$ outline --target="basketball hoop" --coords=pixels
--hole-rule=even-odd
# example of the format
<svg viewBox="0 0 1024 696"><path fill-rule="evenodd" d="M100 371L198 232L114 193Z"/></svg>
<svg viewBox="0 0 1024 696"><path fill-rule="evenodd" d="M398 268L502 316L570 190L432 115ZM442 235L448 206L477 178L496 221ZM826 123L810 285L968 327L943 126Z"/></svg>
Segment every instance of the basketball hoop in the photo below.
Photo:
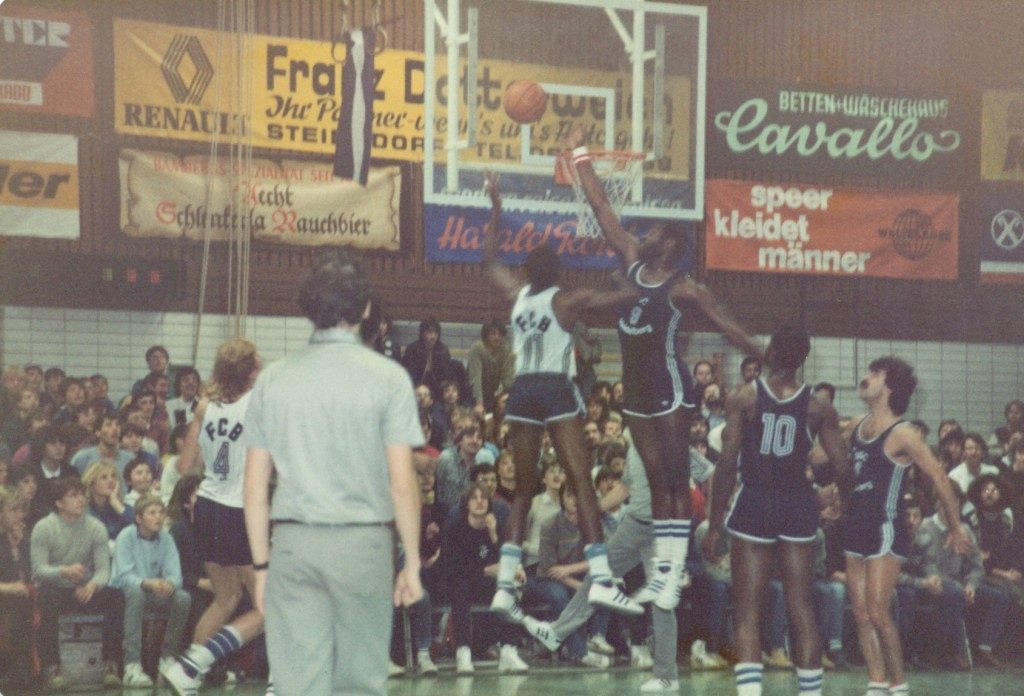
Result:
<svg viewBox="0 0 1024 696"><path fill-rule="evenodd" d="M589 159L598 178L604 186L606 196L616 215L620 215L626 201L643 171L644 153L640 152L605 150L603 151L590 151L586 155ZM555 170L555 183L563 186L572 185L577 205L578 223L576 233L577 237L594 238L602 236L601 228L580 182L572 151L566 150L556 155Z"/></svg>

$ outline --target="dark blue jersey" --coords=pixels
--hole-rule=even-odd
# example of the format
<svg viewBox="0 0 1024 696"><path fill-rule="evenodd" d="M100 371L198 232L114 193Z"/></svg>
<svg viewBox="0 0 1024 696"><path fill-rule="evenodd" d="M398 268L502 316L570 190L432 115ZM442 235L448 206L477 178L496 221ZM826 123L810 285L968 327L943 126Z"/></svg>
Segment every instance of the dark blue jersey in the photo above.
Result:
<svg viewBox="0 0 1024 696"><path fill-rule="evenodd" d="M671 303L670 292L679 275L675 272L659 285L645 285L639 277L643 264L637 261L628 269L627 278L639 291L640 297L620 315L617 328L622 352L622 379L626 398L625 411L647 415L667 412L683 405L693 405L692 385L686 365L676 351L675 339L682 312Z"/></svg>
<svg viewBox="0 0 1024 696"><path fill-rule="evenodd" d="M752 421L744 424L739 463L739 470L743 486L763 488L792 490L794 486L811 487L806 474L808 455L814 440L808 428L808 409L811 393L805 384L788 399L780 400L773 394L762 378L755 381L757 393L757 402Z"/></svg>
<svg viewBox="0 0 1024 696"><path fill-rule="evenodd" d="M856 481L847 516L855 519L877 521L902 521L903 496L908 486L907 468L911 465L895 462L884 451L885 443L890 433L904 421L900 420L869 441L862 440L861 431L865 418L856 426L851 439L852 451Z"/></svg>

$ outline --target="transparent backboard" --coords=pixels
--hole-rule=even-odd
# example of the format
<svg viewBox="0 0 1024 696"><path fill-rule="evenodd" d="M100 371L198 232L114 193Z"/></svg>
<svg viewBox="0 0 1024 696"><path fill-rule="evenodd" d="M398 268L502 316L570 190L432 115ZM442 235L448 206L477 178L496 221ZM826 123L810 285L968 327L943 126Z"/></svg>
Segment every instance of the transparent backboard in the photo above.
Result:
<svg viewBox="0 0 1024 696"><path fill-rule="evenodd" d="M575 215L577 208L572 187L555 185L555 155L566 147L566 138L576 125L584 126L590 148L644 152L644 172L627 196L622 216L687 220L703 219L705 79L706 69L706 8L636 0L425 0L425 82L425 114L427 118L424 192L426 204L490 207L483 189L483 173L488 169L502 174L502 196L508 209ZM536 124L522 126L512 121L501 107L505 90L514 80L538 81L549 95L546 113ZM448 75L458 74L458 90L448 90Z"/></svg>

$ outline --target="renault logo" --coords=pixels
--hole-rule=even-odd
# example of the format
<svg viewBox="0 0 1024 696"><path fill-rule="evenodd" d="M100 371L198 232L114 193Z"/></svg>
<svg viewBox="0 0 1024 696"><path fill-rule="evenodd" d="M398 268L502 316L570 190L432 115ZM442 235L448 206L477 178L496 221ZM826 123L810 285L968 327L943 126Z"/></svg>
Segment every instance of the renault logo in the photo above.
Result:
<svg viewBox="0 0 1024 696"><path fill-rule="evenodd" d="M196 36L180 34L175 36L163 58L161 68L164 78L176 101L198 104L201 100L212 79L214 71L209 59ZM186 55L195 69L190 81L186 84L181 71L182 63Z"/></svg>

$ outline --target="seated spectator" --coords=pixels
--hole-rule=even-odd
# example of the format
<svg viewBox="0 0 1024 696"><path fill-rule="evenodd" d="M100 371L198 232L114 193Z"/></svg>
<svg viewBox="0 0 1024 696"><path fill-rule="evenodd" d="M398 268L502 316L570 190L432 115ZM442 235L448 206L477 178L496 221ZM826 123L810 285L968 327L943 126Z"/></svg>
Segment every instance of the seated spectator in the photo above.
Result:
<svg viewBox="0 0 1024 696"><path fill-rule="evenodd" d="M86 495L84 484L75 477L59 480L56 489L55 511L36 524L31 534L30 549L33 582L37 585L39 594L37 605L40 615L38 630L39 657L49 689L55 691L65 689L67 683L61 672L58 644L58 619L62 613L89 613L103 616L103 643L102 656L106 664L103 685L109 687L121 686L116 663L123 624L123 596L121 592L108 586L110 575L110 552L107 534L102 524L85 513Z"/></svg>
<svg viewBox="0 0 1024 696"><path fill-rule="evenodd" d="M43 389L44 373L42 367L37 364L31 363L25 365L23 369L24 379L25 386L34 390L38 396L42 394Z"/></svg>
<svg viewBox="0 0 1024 696"><path fill-rule="evenodd" d="M504 322L495 320L484 323L481 329L481 339L471 345L467 359L467 372L472 394L473 406L477 413L482 416L493 411L496 395L509 389L515 376L515 356L509 344L505 339L507 331Z"/></svg>
<svg viewBox="0 0 1024 696"><path fill-rule="evenodd" d="M122 530L134 522L133 509L122 501L121 485L115 466L106 462L99 462L94 464L86 471L81 480L85 487L87 510L90 515L102 523L112 544Z"/></svg>
<svg viewBox="0 0 1024 696"><path fill-rule="evenodd" d="M51 424L51 420L42 407L36 409L29 415L28 422L28 439L22 446L15 450L10 451L10 462L12 466L23 466L29 463L31 456L31 438L42 427Z"/></svg>
<svg viewBox="0 0 1024 696"><path fill-rule="evenodd" d="M604 501L607 495L622 478L622 472L617 472L608 466L601 466L594 478L594 484L600 501ZM625 510L621 502L616 501L608 506L601 504L603 529L606 538L613 534L624 514Z"/></svg>
<svg viewBox="0 0 1024 696"><path fill-rule="evenodd" d="M1020 400L1014 400L1007 403L1004 409L1005 424L1000 426L995 429L988 443L996 456L1002 456L1008 449L1010 438L1015 434L1024 435L1024 403Z"/></svg>
<svg viewBox="0 0 1024 696"><path fill-rule="evenodd" d="M698 416L691 419L689 436L690 442L695 442L702 439L707 440L710 429L707 420L702 416Z"/></svg>
<svg viewBox="0 0 1024 696"><path fill-rule="evenodd" d="M134 508L136 503L140 498L150 494L153 484L152 472L146 459L140 456L128 464L122 474L127 491L124 497L124 503Z"/></svg>
<svg viewBox="0 0 1024 696"><path fill-rule="evenodd" d="M13 491L20 501L25 507L26 511L30 511L38 489L38 475L27 465L23 466L13 467L8 475L8 487Z"/></svg>
<svg viewBox="0 0 1024 696"><path fill-rule="evenodd" d="M623 425L621 420L618 420L610 416L605 422L602 432L604 442L605 441L615 441L623 439Z"/></svg>
<svg viewBox="0 0 1024 696"><path fill-rule="evenodd" d="M707 533L708 525L706 519L697 526L694 538L694 546L701 552L702 564L701 570L694 576L694 592L700 601L695 603L695 608L699 608L698 617L704 639L695 640L690 650L690 667L695 670L724 670L729 663L721 656L721 651L729 645L729 626L728 615L731 591L731 570L729 550L729 535L721 535L716 555L717 560L712 562L703 553L703 541Z"/></svg>
<svg viewBox="0 0 1024 696"><path fill-rule="evenodd" d="M600 446L603 440L603 434L600 427L596 421L589 420L584 421L584 436L587 449L587 459L590 463L591 469L595 469L602 465L600 457Z"/></svg>
<svg viewBox="0 0 1024 696"><path fill-rule="evenodd" d="M842 546L840 516L840 505L836 502L821 510L819 530L815 542L813 573L814 577L813 594L823 650L823 668L828 669L842 669L848 666L843 648L844 622L846 600L846 585L845 558Z"/></svg>
<svg viewBox="0 0 1024 696"><path fill-rule="evenodd" d="M165 374L151 374L145 379L143 392L138 396L140 408L149 416L150 428L147 434L159 447L158 457L167 452L168 438L171 425L169 413L167 409L167 400L169 388L169 377ZM147 392L153 392L153 410L149 413L148 406L144 402L143 395Z"/></svg>
<svg viewBox="0 0 1024 696"><path fill-rule="evenodd" d="M624 407L624 386L622 381L613 382L611 389L611 396L609 402L609 409L621 415Z"/></svg>
<svg viewBox="0 0 1024 696"><path fill-rule="evenodd" d="M0 441L4 442L12 452L20 448L28 441L30 426L29 417L39 407L39 394L30 388L23 388L10 414L0 425Z"/></svg>
<svg viewBox="0 0 1024 696"><path fill-rule="evenodd" d="M446 513L458 508L460 499L468 488L470 481L469 474L476 462L476 457L483 445L482 433L479 427L475 424L462 428L455 433L455 446L444 450L437 461L436 478L436 501Z"/></svg>
<svg viewBox="0 0 1024 696"><path fill-rule="evenodd" d="M83 448L71 458L71 464L80 474L84 474L91 465L101 461L115 465L119 480L126 465L135 458L133 454L120 447L122 428L117 416L113 414L100 414L93 423L93 432L97 442L95 446Z"/></svg>
<svg viewBox="0 0 1024 696"><path fill-rule="evenodd" d="M90 376L90 381L92 385L92 390L91 401L97 409L97 414L104 413L112 414L116 412L116 407L109 397L109 383L107 379L104 375L98 373Z"/></svg>
<svg viewBox="0 0 1024 696"><path fill-rule="evenodd" d="M429 385L422 383L416 386L415 392L421 420L430 430L429 445L440 451L445 448L448 437L449 423L443 406L433 398Z"/></svg>
<svg viewBox="0 0 1024 696"><path fill-rule="evenodd" d="M74 414L74 410L85 403L85 392L82 380L75 378L68 378L64 380L62 387L62 405L55 415L53 420L54 424L59 425L68 422L74 422L75 418Z"/></svg>
<svg viewBox="0 0 1024 696"><path fill-rule="evenodd" d="M27 521L29 529L38 521L53 511L55 482L63 478L78 477L78 472L66 462L66 447L59 428L55 426L45 426L34 435L32 445L32 456L29 466L37 482L37 490L28 513Z"/></svg>
<svg viewBox="0 0 1024 696"><path fill-rule="evenodd" d="M175 375L173 390L175 397L167 401L165 407L170 419L170 426L174 426L191 423L194 418L194 412L197 404L202 381L198 372L193 366L186 366L179 369Z"/></svg>
<svg viewBox="0 0 1024 696"><path fill-rule="evenodd" d="M145 458L151 469L151 473L156 480L163 476L157 455L145 448L144 443L146 439L146 431L135 422L127 422L121 428L120 448L128 453L134 459L140 457Z"/></svg>
<svg viewBox="0 0 1024 696"><path fill-rule="evenodd" d="M473 604L488 604L495 593L501 535L495 516L490 512L490 501L484 488L471 483L459 506L460 513L455 523L446 529L442 544L446 559L447 582L456 649L456 670L459 675L473 673L472 649L474 629L483 636L486 646L496 641L499 645L499 673L523 672L529 668L519 656L514 644L522 630L518 625L506 622L490 612L473 616L471 609Z"/></svg>
<svg viewBox="0 0 1024 696"><path fill-rule="evenodd" d="M965 436L962 430L958 427L947 430L946 434L939 440L938 457L944 468L948 472L950 472L961 464L963 460L965 443Z"/></svg>
<svg viewBox="0 0 1024 696"><path fill-rule="evenodd" d="M596 375L595 366L602 361L603 348L599 338L583 321L577 320L573 328L573 349L575 361L576 373L574 380L581 393L589 396L596 382Z"/></svg>
<svg viewBox="0 0 1024 696"><path fill-rule="evenodd" d="M121 590L124 595L124 685L128 687L153 687L153 681L143 670L141 662L144 612L157 611L167 614L168 619L160 655L161 660L173 659L181 639L191 604L191 596L182 588L183 582L180 562L174 539L163 529L166 512L163 502L156 496L143 494L135 506L135 525L126 527L118 536L115 542L110 585ZM138 470L149 473L144 461L136 460L139 464Z"/></svg>
<svg viewBox="0 0 1024 696"><path fill-rule="evenodd" d="M162 427L158 420L156 394L151 390L145 388L132 398L132 402L125 409L125 419L128 423L137 425L143 429L144 433L142 444L143 449L157 458L161 455L160 438L162 434Z"/></svg>
<svg viewBox="0 0 1024 696"><path fill-rule="evenodd" d="M500 452L497 458L496 469L498 479L495 494L495 498L502 500L510 506L515 495L516 486L515 465L512 454L510 450L505 449Z"/></svg>
<svg viewBox="0 0 1024 696"><path fill-rule="evenodd" d="M33 613L29 538L26 532L25 516L28 509L13 491L0 486L0 618L0 633L6 633L5 643L9 646L9 652L4 661L11 686L16 689L28 687L35 676L32 657Z"/></svg>
<svg viewBox="0 0 1024 696"><path fill-rule="evenodd" d="M507 428L507 424L505 420L506 409L508 398L508 391L502 391L496 395L493 409L486 418L486 440L494 443L500 449L507 448L506 435L503 431Z"/></svg>
<svg viewBox="0 0 1024 696"><path fill-rule="evenodd" d="M393 322L391 316L381 313L378 323L378 329L373 341L373 348L379 353L396 361L401 362L402 352L401 347L396 338L393 331Z"/></svg>
<svg viewBox="0 0 1024 696"><path fill-rule="evenodd" d="M50 367L44 373L44 390L40 397L40 404L48 413L49 418L52 420L56 415L63 403L63 383L66 378L65 370L55 367Z"/></svg>
<svg viewBox="0 0 1024 696"><path fill-rule="evenodd" d="M760 377L762 370L762 363L760 358L752 356L745 356L742 360L740 365L741 373L741 378L744 384L752 382Z"/></svg>
<svg viewBox="0 0 1024 696"><path fill-rule="evenodd" d="M189 427L187 423L182 423L175 426L172 430L169 437L169 451L161 461L162 474L157 491L163 501L169 505L170 498L177 483L182 475L178 467L180 455Z"/></svg>
<svg viewBox="0 0 1024 696"><path fill-rule="evenodd" d="M964 461L949 473L949 477L959 490L960 495L965 495L971 484L978 476L988 474L999 475L1000 471L998 467L985 463L988 452L986 443L980 434L971 432L965 435L964 449L963 451Z"/></svg>
<svg viewBox="0 0 1024 696"><path fill-rule="evenodd" d="M1024 549L1024 440L1016 441L1011 445L1007 455L1009 459L1008 471L1005 475L1006 480L1012 484L1015 494L1011 507L1013 518L1017 523L1014 528L1015 537L1019 538L1019 541L1015 542L1018 548Z"/></svg>
<svg viewBox="0 0 1024 696"><path fill-rule="evenodd" d="M182 476L173 489L167 510L170 523L169 533L174 540L177 548L182 572L182 587L190 595L191 605L182 640L178 646L178 650L184 649L188 644L199 619L213 601L213 585L206 573L195 535L193 510L202 476L198 474L193 473Z"/></svg>
<svg viewBox="0 0 1024 696"><path fill-rule="evenodd" d="M166 348L160 345L155 345L148 348L146 352L145 357L148 369L147 377L151 374L167 374L169 363L169 354ZM144 388L145 376L135 382L132 387L131 396L137 396Z"/></svg>
<svg viewBox="0 0 1024 696"><path fill-rule="evenodd" d="M937 574L932 574L930 569L926 571L924 548L917 543L919 529L923 520L923 501L917 496L906 496L905 519L899 521L906 525L910 537L913 541L907 558L901 567L897 580L896 592L897 600L897 625L904 655L909 665L920 666L921 662L918 655L919 639L916 629L916 608L918 604L918 594L927 592L934 598L933 602L941 600L942 588L941 580Z"/></svg>
<svg viewBox="0 0 1024 696"><path fill-rule="evenodd" d="M441 402L441 382L449 377L451 358L449 350L440 339L440 323L432 317L421 322L419 328L419 338L406 347L401 359L402 364L409 373L414 384L425 384L430 388L434 401Z"/></svg>
<svg viewBox="0 0 1024 696"><path fill-rule="evenodd" d="M696 394L703 395L705 387L715 381L714 368L711 362L701 359L694 363L692 370L693 374L693 380Z"/></svg>
<svg viewBox="0 0 1024 696"><path fill-rule="evenodd" d="M720 388L716 383L711 383L704 387L702 395L702 400L701 415L707 420L709 431L725 423L725 411L724 398Z"/></svg>
<svg viewBox="0 0 1024 696"><path fill-rule="evenodd" d="M566 479L563 467L555 457L545 460L542 481L545 490L533 497L527 517L525 538L522 545L523 551L522 563L528 577L533 577L539 558L540 537L542 528L561 512L560 491Z"/></svg>
<svg viewBox="0 0 1024 696"><path fill-rule="evenodd" d="M589 396L586 402L586 406L585 417L586 421L592 421L597 424L598 430L603 434L604 425L609 418L609 410L607 401L597 396Z"/></svg>
<svg viewBox="0 0 1024 696"><path fill-rule="evenodd" d="M986 574L983 581L1004 590L1018 606L1024 606L1024 584L1022 580L1024 569L1024 549L1019 545L1020 537L1014 534L1014 518L1009 514L1014 496L1012 487L1001 477L983 474L973 482L968 492L968 498L977 510L978 522L978 542Z"/></svg>
<svg viewBox="0 0 1024 696"><path fill-rule="evenodd" d="M0 374L0 423L16 413L18 403L22 390L25 386L25 379L24 370L18 365L8 365Z"/></svg>

